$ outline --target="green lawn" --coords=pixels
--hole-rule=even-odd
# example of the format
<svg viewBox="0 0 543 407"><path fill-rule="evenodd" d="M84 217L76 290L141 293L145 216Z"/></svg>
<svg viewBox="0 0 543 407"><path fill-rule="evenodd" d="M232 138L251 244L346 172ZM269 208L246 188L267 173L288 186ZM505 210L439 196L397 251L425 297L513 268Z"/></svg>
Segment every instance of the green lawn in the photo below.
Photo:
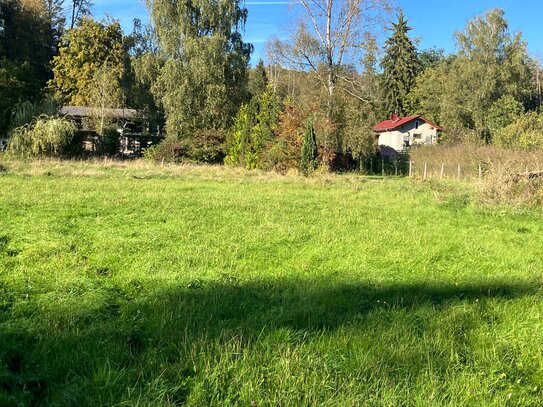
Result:
<svg viewBox="0 0 543 407"><path fill-rule="evenodd" d="M9 161L0 177L0 405L97 406L101 405L146 406L464 406L543 405L543 219L539 212L481 208L472 202L471 185L414 182L407 179L378 179L351 175L321 176L309 179L250 173L214 167L155 167L143 164L85 163L25 163Z"/></svg>

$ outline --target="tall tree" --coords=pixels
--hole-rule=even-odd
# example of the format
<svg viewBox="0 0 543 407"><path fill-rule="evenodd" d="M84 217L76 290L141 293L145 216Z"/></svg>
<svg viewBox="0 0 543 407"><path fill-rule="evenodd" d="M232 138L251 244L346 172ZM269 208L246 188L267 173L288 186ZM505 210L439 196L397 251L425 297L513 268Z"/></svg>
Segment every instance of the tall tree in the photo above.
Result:
<svg viewBox="0 0 543 407"><path fill-rule="evenodd" d="M84 106L89 105L89 96L93 86L93 80L97 71L107 62L112 74L120 81L124 75L127 56L123 41L123 35L119 22L103 23L85 17L79 26L70 31L65 35L61 44L59 55L53 59L53 69L54 77L49 83L49 87L54 93L58 101L65 104Z"/></svg>
<svg viewBox="0 0 543 407"><path fill-rule="evenodd" d="M104 135L104 130L112 125L112 121L110 115L110 108L118 108L122 106L122 95L120 81L111 65L106 61L94 74L91 87L88 96L88 105L92 108L91 123L96 132L100 135Z"/></svg>
<svg viewBox="0 0 543 407"><path fill-rule="evenodd" d="M91 11L93 4L92 0L70 0L69 16L70 29L73 29L76 25L80 23L84 17L87 17L91 15Z"/></svg>
<svg viewBox="0 0 543 407"><path fill-rule="evenodd" d="M417 80L417 84L410 98L418 101L422 113L426 114L446 127L448 136L460 140L467 137L476 140L490 142L492 135L491 110L496 102L507 95L510 106L513 99L527 107L538 94L530 67L531 61L527 54L526 45L520 33L511 34L502 9L495 9L476 17L468 23L464 31L456 34L458 54L446 59L436 67L428 69Z"/></svg>
<svg viewBox="0 0 543 407"><path fill-rule="evenodd" d="M56 52L58 39L62 23L62 18L59 7L60 0L1 0L0 5L0 72L0 132L6 131L9 125L11 111L17 103L22 101L39 102L43 96L42 89L51 75L50 60Z"/></svg>
<svg viewBox="0 0 543 407"><path fill-rule="evenodd" d="M261 58L256 66L256 67L250 70L249 75L248 89L252 97L253 96L258 96L265 92L268 84L268 80L265 66L264 62Z"/></svg>
<svg viewBox="0 0 543 407"><path fill-rule="evenodd" d="M153 92L164 109L168 134L173 137L184 137L192 134L199 129L227 129L240 105L246 98L247 72L252 46L243 41L241 33L247 17L247 10L242 5L241 0L196 0L184 2L169 0L147 0L159 41L161 58L164 62L159 68L158 78L153 87Z"/></svg>
<svg viewBox="0 0 543 407"><path fill-rule="evenodd" d="M291 68L306 71L312 71L321 84L325 87L327 93L326 102L327 118L332 119L334 107L334 99L338 81L350 82L357 78L340 71L343 65L351 65L355 66L359 63L361 47L368 33L377 28L384 20L390 10L390 3L386 0L300 0L303 10L297 29L286 41L275 40L270 45L270 49L283 64ZM365 97L354 91L352 96L359 98Z"/></svg>
<svg viewBox="0 0 543 407"><path fill-rule="evenodd" d="M388 112L395 112L400 116L405 114L404 104L411 89L415 83L415 79L419 70L419 62L416 49L408 34L411 29L401 10L397 22L393 23L392 34L386 41L385 54L381 63L383 70L382 80L381 82L383 91L385 106Z"/></svg>

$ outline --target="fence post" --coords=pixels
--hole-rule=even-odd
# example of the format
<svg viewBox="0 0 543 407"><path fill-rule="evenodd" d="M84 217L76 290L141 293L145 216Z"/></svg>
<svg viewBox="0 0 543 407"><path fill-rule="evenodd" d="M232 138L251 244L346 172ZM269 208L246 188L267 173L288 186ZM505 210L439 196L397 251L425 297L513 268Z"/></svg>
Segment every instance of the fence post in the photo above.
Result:
<svg viewBox="0 0 543 407"><path fill-rule="evenodd" d="M425 161L424 166L424 176L423 176L425 180L427 177L427 164Z"/></svg>
<svg viewBox="0 0 543 407"><path fill-rule="evenodd" d="M457 172L458 180L460 180L461 174L461 168L460 164L458 164L458 168Z"/></svg>
<svg viewBox="0 0 543 407"><path fill-rule="evenodd" d="M398 176L398 163L399 162L395 161L395 176Z"/></svg>
<svg viewBox="0 0 543 407"><path fill-rule="evenodd" d="M373 176L373 159L370 159L370 172Z"/></svg>
<svg viewBox="0 0 543 407"><path fill-rule="evenodd" d="M410 159L409 164L409 177L413 176L412 175L412 162Z"/></svg>
<svg viewBox="0 0 543 407"><path fill-rule="evenodd" d="M440 179L443 179L444 173L444 163L441 164Z"/></svg>
<svg viewBox="0 0 543 407"><path fill-rule="evenodd" d="M385 175L384 160L382 159L381 162L382 174L383 178Z"/></svg>
<svg viewBox="0 0 543 407"><path fill-rule="evenodd" d="M482 178L482 168L480 162L479 164L479 182L481 182Z"/></svg>

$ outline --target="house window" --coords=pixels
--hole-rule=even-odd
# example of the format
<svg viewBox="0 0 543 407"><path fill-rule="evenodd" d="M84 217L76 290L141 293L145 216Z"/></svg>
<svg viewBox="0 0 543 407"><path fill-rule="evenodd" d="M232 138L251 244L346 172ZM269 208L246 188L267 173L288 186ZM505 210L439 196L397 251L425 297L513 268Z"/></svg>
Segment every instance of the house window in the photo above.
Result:
<svg viewBox="0 0 543 407"><path fill-rule="evenodd" d="M419 127L419 121L415 121L415 129L418 129Z"/></svg>

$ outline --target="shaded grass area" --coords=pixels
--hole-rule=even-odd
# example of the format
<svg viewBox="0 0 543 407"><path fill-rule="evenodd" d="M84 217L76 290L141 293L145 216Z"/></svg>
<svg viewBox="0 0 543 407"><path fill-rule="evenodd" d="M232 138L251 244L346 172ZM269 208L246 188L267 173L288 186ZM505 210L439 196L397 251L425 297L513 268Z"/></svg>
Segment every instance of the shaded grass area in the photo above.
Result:
<svg viewBox="0 0 543 407"><path fill-rule="evenodd" d="M507 213L478 209L470 205L471 190L460 184L413 183L403 179L370 179L349 175L309 179L230 172L225 168L175 167L162 172L159 167L61 163L8 163L0 181L0 405L252 405L265 406L288 405L539 405L543 396L543 366L542 227L540 214L528 211Z"/></svg>

